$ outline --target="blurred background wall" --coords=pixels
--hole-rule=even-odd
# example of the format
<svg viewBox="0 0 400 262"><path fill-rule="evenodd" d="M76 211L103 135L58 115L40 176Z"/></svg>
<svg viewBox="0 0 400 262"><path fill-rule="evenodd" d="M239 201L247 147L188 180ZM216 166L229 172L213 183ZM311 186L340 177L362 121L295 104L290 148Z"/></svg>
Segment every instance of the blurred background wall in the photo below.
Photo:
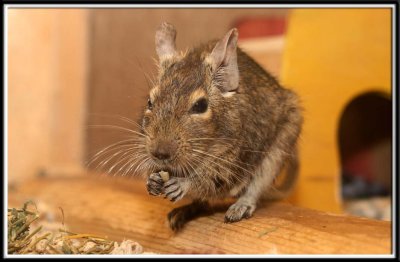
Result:
<svg viewBox="0 0 400 262"><path fill-rule="evenodd" d="M87 23L87 10L73 9L9 9L8 14L8 89L8 178L10 182L21 182L39 173L50 172L74 174L82 170L82 164L85 146L83 128L85 124L87 81L87 44L88 40Z"/></svg>

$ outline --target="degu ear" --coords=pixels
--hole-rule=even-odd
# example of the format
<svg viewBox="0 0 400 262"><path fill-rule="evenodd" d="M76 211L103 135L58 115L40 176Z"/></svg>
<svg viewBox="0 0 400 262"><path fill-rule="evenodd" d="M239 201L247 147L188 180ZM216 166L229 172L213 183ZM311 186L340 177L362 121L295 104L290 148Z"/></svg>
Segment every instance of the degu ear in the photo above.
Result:
<svg viewBox="0 0 400 262"><path fill-rule="evenodd" d="M176 44L175 46L176 32L174 26L166 22L163 22L157 29L155 36L155 41L156 51L158 55L160 62L162 62L165 60L169 59L175 55L176 55Z"/></svg>
<svg viewBox="0 0 400 262"><path fill-rule="evenodd" d="M239 82L239 73L237 61L237 48L238 32L236 28L233 28L217 43L209 56L207 60L211 65L213 73L215 77L215 82L218 87L222 89L221 91L229 92L234 91L238 88Z"/></svg>

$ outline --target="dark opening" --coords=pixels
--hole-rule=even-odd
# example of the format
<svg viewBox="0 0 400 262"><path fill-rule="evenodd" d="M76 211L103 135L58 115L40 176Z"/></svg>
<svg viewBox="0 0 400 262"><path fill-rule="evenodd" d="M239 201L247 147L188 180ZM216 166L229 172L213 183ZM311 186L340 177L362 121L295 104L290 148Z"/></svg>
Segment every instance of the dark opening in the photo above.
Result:
<svg viewBox="0 0 400 262"><path fill-rule="evenodd" d="M377 196L385 196L391 194L391 154L392 150L391 146L392 128L392 106L391 101L387 95L377 92L371 92L359 96L352 100L345 109L342 115L339 126L339 146L342 169L342 196L344 200L366 198Z"/></svg>

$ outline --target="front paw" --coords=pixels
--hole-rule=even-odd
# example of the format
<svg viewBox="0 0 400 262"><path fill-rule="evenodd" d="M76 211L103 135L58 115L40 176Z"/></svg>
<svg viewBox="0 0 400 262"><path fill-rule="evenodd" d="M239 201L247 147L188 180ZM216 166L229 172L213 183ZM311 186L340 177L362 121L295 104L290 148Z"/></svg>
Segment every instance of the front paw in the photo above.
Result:
<svg viewBox="0 0 400 262"><path fill-rule="evenodd" d="M168 198L171 202L175 202L181 199L182 199L186 192L186 188L183 182L181 181L177 178L171 178L164 184L164 188L165 198Z"/></svg>
<svg viewBox="0 0 400 262"><path fill-rule="evenodd" d="M236 202L236 203L230 206L225 215L224 223L230 223L237 222L243 219L244 218L250 218L253 213L256 207L256 205L255 204L239 202Z"/></svg>
<svg viewBox="0 0 400 262"><path fill-rule="evenodd" d="M163 192L164 182L160 174L158 173L152 173L148 178L146 185L148 193L151 195L157 196L161 194Z"/></svg>

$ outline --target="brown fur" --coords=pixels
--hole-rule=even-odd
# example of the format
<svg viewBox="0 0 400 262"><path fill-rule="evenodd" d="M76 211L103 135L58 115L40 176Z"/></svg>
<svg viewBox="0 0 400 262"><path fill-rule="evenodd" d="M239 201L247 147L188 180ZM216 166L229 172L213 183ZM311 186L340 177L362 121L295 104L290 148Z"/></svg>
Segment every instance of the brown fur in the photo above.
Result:
<svg viewBox="0 0 400 262"><path fill-rule="evenodd" d="M228 197L236 186L236 198L244 194L249 183L257 176L270 176L274 178L278 174L285 162L294 157L296 150L296 143L301 130L302 117L297 96L294 92L284 88L267 72L245 53L237 47L237 65L239 72L239 84L233 95L229 96L221 86L224 85L223 66L217 70L208 63L209 56L217 42L214 40L190 50L185 55L177 55L161 61L158 80L154 87L158 89L151 98L152 110L147 110L143 118L143 132L148 136L146 146L149 153L149 148L160 141L172 141L178 145L169 162L159 161L152 156L152 162L149 173L160 170L169 170L171 177L182 179L185 183L185 195L193 199L205 201L211 199ZM204 93L209 107L205 117L191 114L190 110L193 105L193 93ZM277 167L267 167L272 173L260 172L260 168L267 159ZM228 219L229 223L251 215L250 209L238 219ZM271 185L260 185L266 188Z"/></svg>

